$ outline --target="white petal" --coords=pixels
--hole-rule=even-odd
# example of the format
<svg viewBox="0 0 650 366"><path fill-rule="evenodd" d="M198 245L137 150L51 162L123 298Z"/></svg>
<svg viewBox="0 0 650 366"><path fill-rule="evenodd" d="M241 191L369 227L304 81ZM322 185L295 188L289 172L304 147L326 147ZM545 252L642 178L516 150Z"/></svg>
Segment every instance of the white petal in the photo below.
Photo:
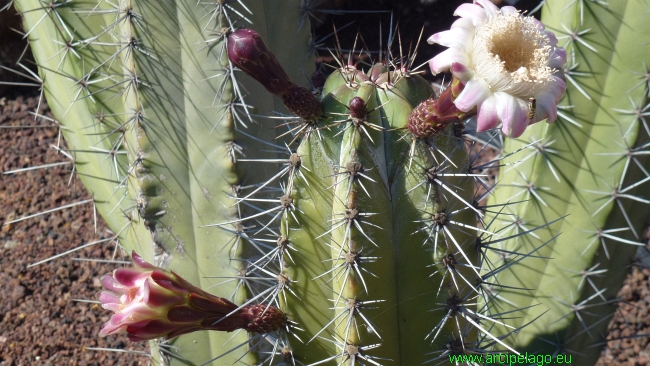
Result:
<svg viewBox="0 0 650 366"><path fill-rule="evenodd" d="M482 132L496 127L499 123L499 117L496 108L496 97L492 96L483 101L478 107L477 124L477 132Z"/></svg>
<svg viewBox="0 0 650 366"><path fill-rule="evenodd" d="M536 95L536 119L541 120L546 118L548 123L556 121L557 116L557 106L553 94L549 92L547 92Z"/></svg>
<svg viewBox="0 0 650 366"><path fill-rule="evenodd" d="M469 64L469 56L463 51L458 49L450 48L437 55L429 61L429 65L431 69L433 74L437 74L441 72L449 70L454 62L457 62L465 65Z"/></svg>
<svg viewBox="0 0 650 366"><path fill-rule="evenodd" d="M490 0L474 0L474 4L478 4L482 6L488 16L491 17L497 16L499 10L497 6L493 4Z"/></svg>
<svg viewBox="0 0 650 366"><path fill-rule="evenodd" d="M467 82L464 88L454 101L454 103L458 109L466 113L492 95L492 94L488 85L484 80L478 77L475 77Z"/></svg>
<svg viewBox="0 0 650 366"><path fill-rule="evenodd" d="M501 8L501 12L505 15L518 13L517 9L515 7L511 6L504 6Z"/></svg>
<svg viewBox="0 0 650 366"><path fill-rule="evenodd" d="M463 28L474 33L476 28L471 20L466 18L459 18L451 25L450 29L459 28Z"/></svg>
<svg viewBox="0 0 650 366"><path fill-rule="evenodd" d="M566 89L566 82L556 75L551 76L552 80L545 88L550 94L554 96L555 103L558 103L561 99Z"/></svg>
<svg viewBox="0 0 650 366"><path fill-rule="evenodd" d="M544 31L544 33L549 40L549 44L551 47L555 47L556 46L558 41L556 36L555 35L552 31Z"/></svg>
<svg viewBox="0 0 650 366"><path fill-rule="evenodd" d="M550 57L549 63L549 67L553 69L561 69L562 67L566 62L566 57L567 57L565 48L559 47L555 47Z"/></svg>
<svg viewBox="0 0 650 366"><path fill-rule="evenodd" d="M527 100L526 102L509 94L502 92L496 92L494 94L496 98L496 106L498 115L503 124L502 131L507 135L513 137L519 137L525 130L528 124L527 113L528 115L528 109Z"/></svg>
<svg viewBox="0 0 650 366"><path fill-rule="evenodd" d="M474 33L473 31L471 32L466 29L462 28L456 28L444 31L434 34L426 41L430 44L436 43L446 47L461 49L467 51L471 45Z"/></svg>
<svg viewBox="0 0 650 366"><path fill-rule="evenodd" d="M452 63L451 67L451 71L454 77L455 77L460 80L463 84L466 84L475 74L473 70L472 70L468 67L462 64L458 63Z"/></svg>
<svg viewBox="0 0 650 366"><path fill-rule="evenodd" d="M462 17L471 20L473 25L476 26L480 22L487 19L487 14L485 10L479 6L474 4L463 3L456 9L453 15Z"/></svg>

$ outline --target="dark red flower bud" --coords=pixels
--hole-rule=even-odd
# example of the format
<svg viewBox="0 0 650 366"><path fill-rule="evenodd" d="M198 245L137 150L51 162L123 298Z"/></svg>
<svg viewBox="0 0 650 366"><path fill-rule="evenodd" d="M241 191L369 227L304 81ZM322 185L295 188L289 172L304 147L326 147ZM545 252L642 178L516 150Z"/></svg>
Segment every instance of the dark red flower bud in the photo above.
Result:
<svg viewBox="0 0 650 366"><path fill-rule="evenodd" d="M270 92L275 95L282 96L289 93L293 84L286 73L273 54L268 49L264 42L257 32L249 29L242 28L234 31L228 35L227 48L230 61L236 66L259 82Z"/></svg>
<svg viewBox="0 0 650 366"><path fill-rule="evenodd" d="M293 83L275 57L267 47L258 33L252 30L243 28L233 31L228 35L227 46L229 59L233 64L260 83L271 93L280 97L289 110L306 121L314 121L320 118L322 111L320 103L313 94L306 89Z"/></svg>
<svg viewBox="0 0 650 366"><path fill-rule="evenodd" d="M362 98L356 96L350 100L349 105L350 116L355 119L364 120L367 114L367 110L365 102Z"/></svg>

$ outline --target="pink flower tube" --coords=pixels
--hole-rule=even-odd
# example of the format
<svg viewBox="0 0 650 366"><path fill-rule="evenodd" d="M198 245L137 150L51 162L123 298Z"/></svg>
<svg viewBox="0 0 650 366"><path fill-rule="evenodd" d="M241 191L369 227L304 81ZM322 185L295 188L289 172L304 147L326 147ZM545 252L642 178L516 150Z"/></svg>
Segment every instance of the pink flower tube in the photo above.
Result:
<svg viewBox="0 0 650 366"><path fill-rule="evenodd" d="M461 18L454 22L449 30L437 33L427 39L430 44L436 43L450 48L431 59L429 65L434 74L448 70L465 85L462 91L453 102L460 111L467 112L477 108L477 131L483 131L497 127L501 122L503 133L513 137L519 137L528 125L546 119L548 123L555 121L557 116L557 105L565 91L566 86L561 68L566 61L566 51L557 45L557 38L533 17L521 15L514 7L506 6L500 9L488 0L475 0L473 4L461 4L454 13Z"/></svg>
<svg viewBox="0 0 650 366"><path fill-rule="evenodd" d="M230 332L241 328L252 332L263 333L274 331L286 324L286 316L280 309L262 304L239 307L226 299L214 296L194 286L173 272L165 271L146 262L133 251L132 258L136 267L121 268L101 278L101 283L105 289L96 294L104 308L114 312L109 321L105 323L100 332L100 337L112 334L126 333L131 341L149 340L162 337L169 339L184 334L199 330L217 330Z"/></svg>

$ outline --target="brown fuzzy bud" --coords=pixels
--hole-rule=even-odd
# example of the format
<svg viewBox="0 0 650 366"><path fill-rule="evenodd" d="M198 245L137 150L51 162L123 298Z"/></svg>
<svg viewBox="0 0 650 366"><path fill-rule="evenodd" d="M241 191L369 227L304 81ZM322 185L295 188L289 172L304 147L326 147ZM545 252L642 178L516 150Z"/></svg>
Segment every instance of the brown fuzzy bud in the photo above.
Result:
<svg viewBox="0 0 650 366"><path fill-rule="evenodd" d="M362 98L356 96L350 100L349 105L350 116L355 119L361 120L365 119L367 114L367 110L365 102Z"/></svg>
<svg viewBox="0 0 650 366"><path fill-rule="evenodd" d="M305 88L294 84L291 88L289 93L281 96L286 107L292 112L306 121L316 121L322 116L322 107L319 101L314 96L314 95Z"/></svg>
<svg viewBox="0 0 650 366"><path fill-rule="evenodd" d="M282 311L277 308L263 304L259 304L257 305L252 305L242 308L240 314L241 318L247 321L246 329L249 331L259 333L266 333L274 331L286 325L287 321L287 317Z"/></svg>
<svg viewBox="0 0 650 366"><path fill-rule="evenodd" d="M448 116L442 117L437 114L438 100L430 98L420 103L410 114L408 120L408 130L417 138L426 138L432 135L441 133L449 123L458 120L458 116Z"/></svg>

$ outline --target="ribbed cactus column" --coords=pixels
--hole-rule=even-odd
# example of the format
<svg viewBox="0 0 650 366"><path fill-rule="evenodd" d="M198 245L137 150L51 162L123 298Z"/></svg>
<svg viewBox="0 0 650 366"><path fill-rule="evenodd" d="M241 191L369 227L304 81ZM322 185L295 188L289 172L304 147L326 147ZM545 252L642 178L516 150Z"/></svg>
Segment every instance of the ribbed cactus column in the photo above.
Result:
<svg viewBox="0 0 650 366"><path fill-rule="evenodd" d="M299 1L287 1L282 7L270 6L268 1L255 0L237 4L134 0L85 2L56 1L46 4L38 1L22 0L15 4L23 15L41 75L46 82L46 95L56 117L64 126L64 135L75 158L76 170L93 195L97 208L116 234L115 239L126 248L135 250L150 261L155 255L158 265L175 271L194 284L240 303L247 301L246 278L225 279L245 272L242 257L251 255L252 249L242 239L246 229L236 223L220 228L206 225L237 220L243 213L231 198L251 179L248 166L235 163L242 150L248 159L266 155L257 139L269 132L258 129L249 133L239 133L258 123L250 119L252 105L257 113L267 115L283 106L235 71L227 59L225 31L235 23L252 21L283 56L282 61L291 67L290 74L298 81L302 70L311 67L308 27L297 28L302 16ZM249 335L242 331L235 335L218 332L202 332L174 339L155 355L157 362L164 364L185 363L200 364L222 355L225 350L247 342ZM254 364L256 357L244 346L211 364L231 364L237 360ZM265 174L270 169L263 167L254 174ZM243 100L245 93L255 94L255 98ZM289 33L295 42L284 42Z"/></svg>
<svg viewBox="0 0 650 366"><path fill-rule="evenodd" d="M418 364L454 353L463 353L477 341L476 285L480 282L479 256L475 246L477 227L476 213L471 205L474 189L460 124L438 129L437 135L414 139L406 129L414 106L432 96L432 89L424 79L404 71L389 71L383 66L374 66L367 76L349 65L335 71L326 81L321 95L322 119L298 121L301 141L292 159L297 162L273 202L276 208L268 211L280 221L281 239L287 238L280 261L263 272L279 281L270 288L296 328L288 328L304 342L297 342L289 335L283 336L295 360L305 364L391 361L396 364ZM235 57L252 75L267 86L267 73ZM266 88L282 95L287 88ZM300 99L295 105L310 104Z"/></svg>
<svg viewBox="0 0 650 366"><path fill-rule="evenodd" d="M505 311L517 307L535 306L529 309L524 317L514 320L512 325L520 326L537 319L509 339L508 343L520 351L572 355L574 364L592 365L599 356L604 334L617 301L616 295L628 271L628 267L641 242L642 231L650 215L647 146L649 135L641 110L647 107L647 81L642 79L650 60L648 49L650 26L640 14L648 11L646 3L631 0L602 3L585 1L546 1L542 19L549 28L557 29L560 44L565 43L569 61L564 71L568 88L557 121L554 125L539 124L530 128L530 133L518 140L507 139L505 151L514 151L528 144L525 162L502 170L493 202L528 200L524 203L507 208L513 228L523 231L565 215L564 219L537 233L539 241L519 237L497 244L503 250L529 251L542 243L549 242L535 254L541 258L528 260L526 264L516 264L496 277L505 289L495 301ZM489 259L497 266L505 261L493 252ZM512 293L507 286L529 289L519 293ZM496 329L500 335L508 332L504 329Z"/></svg>

